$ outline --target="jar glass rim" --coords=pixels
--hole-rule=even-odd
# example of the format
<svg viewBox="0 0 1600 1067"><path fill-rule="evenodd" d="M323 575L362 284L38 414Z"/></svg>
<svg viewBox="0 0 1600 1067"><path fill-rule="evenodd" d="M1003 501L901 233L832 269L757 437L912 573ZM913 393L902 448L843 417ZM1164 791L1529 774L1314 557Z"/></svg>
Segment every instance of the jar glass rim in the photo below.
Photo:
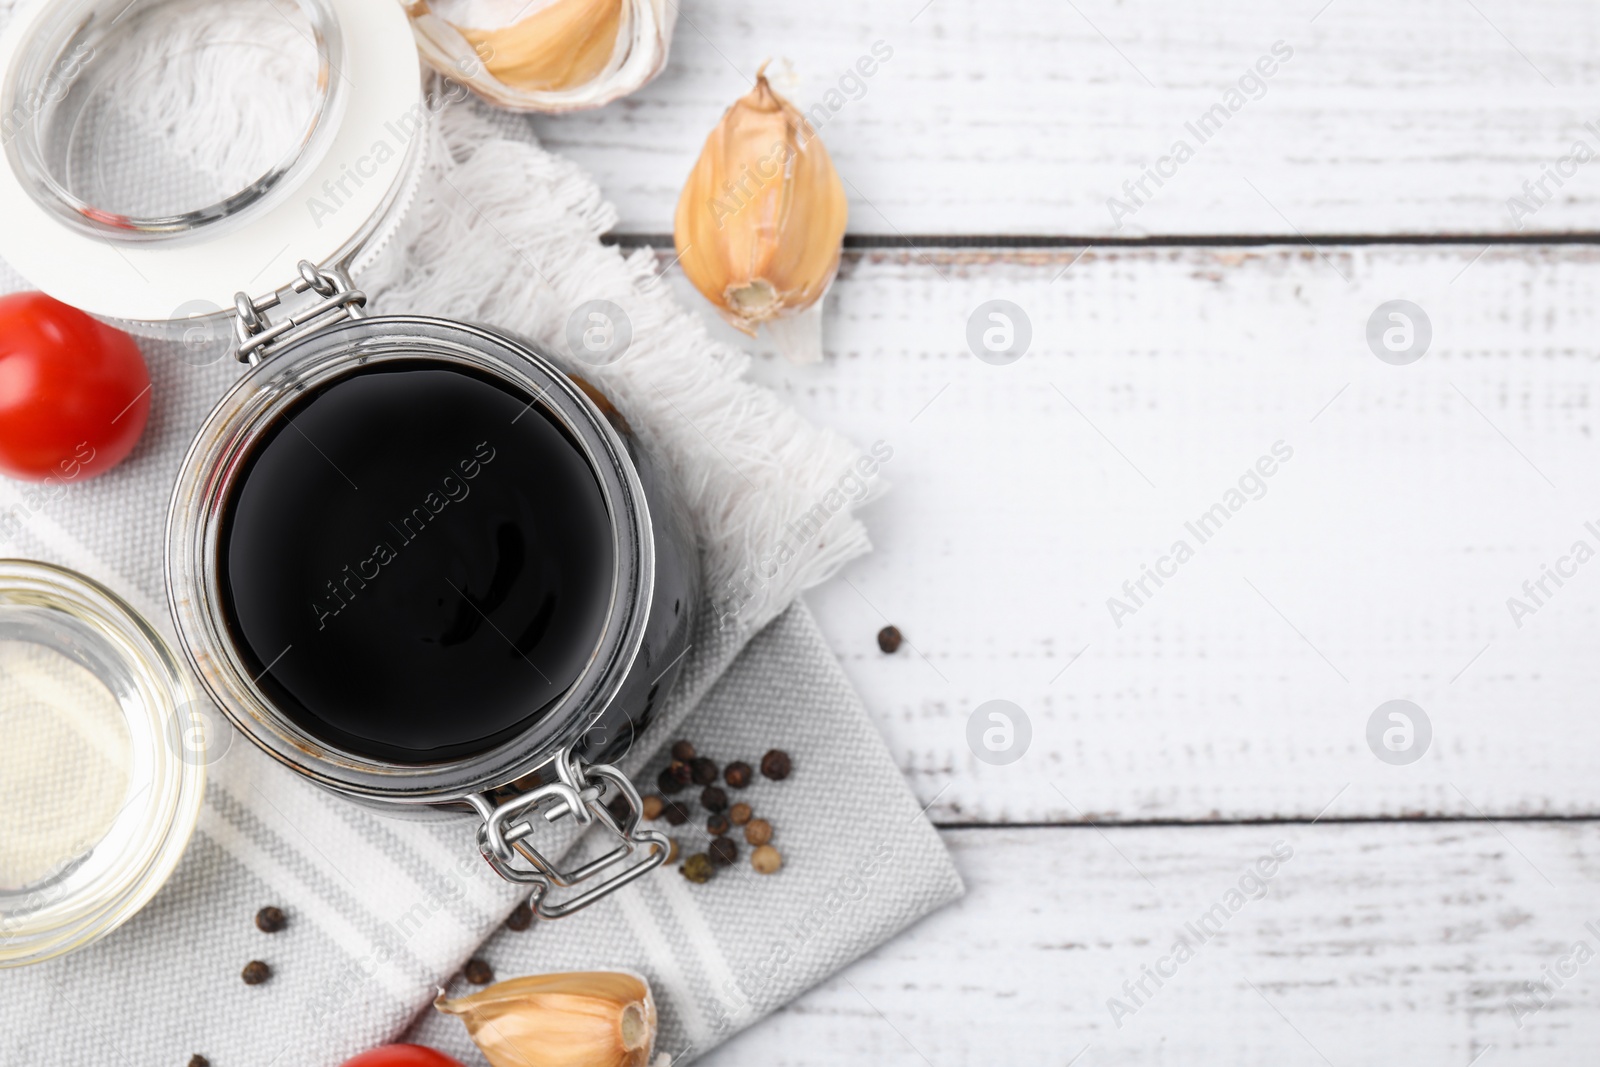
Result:
<svg viewBox="0 0 1600 1067"><path fill-rule="evenodd" d="M203 797L206 774L204 756L189 747L199 728L199 713L186 675L157 631L115 593L86 576L55 565L30 560L0 559L0 618L7 619L7 640L36 643L51 651L62 650L111 689L129 730L130 751L125 799L104 833L63 869L0 894L0 967L36 962L76 949L110 932L144 906L171 875L193 831Z"/></svg>
<svg viewBox="0 0 1600 1067"><path fill-rule="evenodd" d="M290 0L305 22L293 29L306 35L315 54L315 90L310 117L299 136L257 176L211 202L183 210L148 214L122 211L88 201L73 190L48 144L59 123L73 121L69 102L80 102L75 79L94 68L95 47L142 17L158 17L174 0L128 3L123 0L71 0L53 6L10 68L0 91L1 110L16 127L4 142L10 164L33 199L71 227L101 240L120 242L181 239L232 220L306 171L328 145L331 118L338 113L346 90L342 75L344 47L339 22L325 0Z"/></svg>

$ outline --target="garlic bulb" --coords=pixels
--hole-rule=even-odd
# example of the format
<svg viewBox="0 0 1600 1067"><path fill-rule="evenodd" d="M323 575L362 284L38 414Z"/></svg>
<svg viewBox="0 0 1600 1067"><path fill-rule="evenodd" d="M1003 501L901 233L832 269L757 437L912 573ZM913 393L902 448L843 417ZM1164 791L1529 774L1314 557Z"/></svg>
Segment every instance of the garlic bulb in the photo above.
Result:
<svg viewBox="0 0 1600 1067"><path fill-rule="evenodd" d="M644 1067L649 1062L656 1031L656 1011L648 984L641 977L627 972L603 971L562 973L518 978L496 983L475 994L455 999L437 999L436 1009L460 1017L491 1067Z"/></svg>
<svg viewBox="0 0 1600 1067"><path fill-rule="evenodd" d="M554 113L599 107L649 82L664 66L678 12L671 0L457 0L405 0L422 57L437 71L462 83L497 105L520 110Z"/></svg>
<svg viewBox="0 0 1600 1067"><path fill-rule="evenodd" d="M843 186L827 152L803 114L770 87L762 67L753 89L729 108L707 139L676 206L674 233L679 262L687 277L732 325L753 336L765 323L774 341L795 362L813 362L821 358L820 303L838 269L848 210Z"/></svg>

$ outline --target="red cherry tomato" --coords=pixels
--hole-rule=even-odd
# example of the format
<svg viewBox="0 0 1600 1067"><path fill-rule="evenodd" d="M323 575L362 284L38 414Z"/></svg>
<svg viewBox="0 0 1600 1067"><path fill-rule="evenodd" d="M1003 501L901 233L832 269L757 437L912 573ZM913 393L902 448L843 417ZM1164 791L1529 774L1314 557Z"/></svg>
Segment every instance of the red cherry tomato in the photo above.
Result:
<svg viewBox="0 0 1600 1067"><path fill-rule="evenodd" d="M150 408L150 379L142 356L132 337L42 293L24 292L0 297L0 473L20 479L78 481L104 473L126 457L144 429Z"/></svg>
<svg viewBox="0 0 1600 1067"><path fill-rule="evenodd" d="M341 1067L464 1067L458 1060L430 1048L411 1044L394 1044L376 1048L360 1054L346 1061Z"/></svg>

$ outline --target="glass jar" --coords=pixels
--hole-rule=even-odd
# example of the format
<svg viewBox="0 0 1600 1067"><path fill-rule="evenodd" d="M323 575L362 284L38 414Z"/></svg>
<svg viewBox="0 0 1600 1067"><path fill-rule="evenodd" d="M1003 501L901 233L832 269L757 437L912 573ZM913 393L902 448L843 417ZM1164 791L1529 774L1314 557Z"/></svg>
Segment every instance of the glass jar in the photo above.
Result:
<svg viewBox="0 0 1600 1067"><path fill-rule="evenodd" d="M482 855L501 876L529 885L541 916L564 916L665 861L669 840L640 826L641 800L612 764L649 722L674 682L687 649L700 578L692 530L657 469L609 402L526 342L486 327L424 316L369 316L355 278L395 227L420 179L427 105L412 33L400 5L369 0L299 0L300 26L269 49L269 62L303 73L297 90L251 88L244 57L209 53L259 46L282 13L267 4L254 31L217 33L217 21L252 18L251 1L219 6L197 0L57 0L18 14L0 41L0 113L16 116L0 173L1 253L35 284L63 301L145 331L170 332L228 318L244 373L208 416L183 463L172 498L167 533L167 593L184 654L206 691L239 730L280 763L345 798L395 811L471 816ZM256 619L277 618L273 582L247 592L237 564L254 515L246 505L308 412L367 388L374 375L424 373L450 383L472 379L518 399L580 459L585 498L594 498L596 563L589 588L594 628L551 636L532 617L502 618L488 600L455 590L528 663L529 689L496 690L495 723L478 727L490 701L462 698L390 715L349 685L340 701L307 688L340 662L303 617L284 624L303 637L288 662L255 647ZM235 75L241 83L204 94L260 119L263 143L159 191L107 182L92 147L127 86ZM431 608L390 581L385 614L351 612L368 655L354 669L375 691L403 675L450 693L486 692L449 635L430 628ZM508 562L509 600L523 603L574 584L572 559L537 554L562 539L565 517L540 509L537 479L496 489L536 525L532 559ZM425 413L408 424L391 424L349 455L383 485L414 476L413 445L435 433ZM616 846L593 862L565 871L538 850L536 825L565 819L605 827ZM257 557L292 585L311 574L333 532L310 517ZM493 552L507 520L461 506L450 512L452 538ZM379 731L406 717L417 735L451 734L452 744L395 746L344 728L357 711ZM366 582L349 568L303 598L319 624ZM570 677L547 678L541 650L558 639L574 647ZM327 515L367 506L354 480ZM259 296L246 292L255 276L284 282ZM376 415L358 405L343 416L352 427ZM476 565L478 550L462 548L448 565ZM557 885L579 890L561 903L545 897ZM211 123L202 116L189 130L203 141ZM416 674L422 655L445 674ZM472 621L475 642L489 631Z"/></svg>

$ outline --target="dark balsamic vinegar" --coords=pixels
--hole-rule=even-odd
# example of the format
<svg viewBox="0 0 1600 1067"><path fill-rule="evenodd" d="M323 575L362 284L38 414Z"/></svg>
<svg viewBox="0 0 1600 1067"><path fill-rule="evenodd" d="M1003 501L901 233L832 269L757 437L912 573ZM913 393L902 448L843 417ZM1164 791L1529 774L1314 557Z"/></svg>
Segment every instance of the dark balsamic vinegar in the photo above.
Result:
<svg viewBox="0 0 1600 1067"><path fill-rule="evenodd" d="M598 480L578 447L543 409L505 383L452 365L419 359L389 362L335 379L294 404L252 449L230 491L220 557L225 614L247 665L277 706L317 738L368 757L412 764L449 759L485 750L527 728L578 678L596 650L613 594L614 551L611 526Z"/></svg>

